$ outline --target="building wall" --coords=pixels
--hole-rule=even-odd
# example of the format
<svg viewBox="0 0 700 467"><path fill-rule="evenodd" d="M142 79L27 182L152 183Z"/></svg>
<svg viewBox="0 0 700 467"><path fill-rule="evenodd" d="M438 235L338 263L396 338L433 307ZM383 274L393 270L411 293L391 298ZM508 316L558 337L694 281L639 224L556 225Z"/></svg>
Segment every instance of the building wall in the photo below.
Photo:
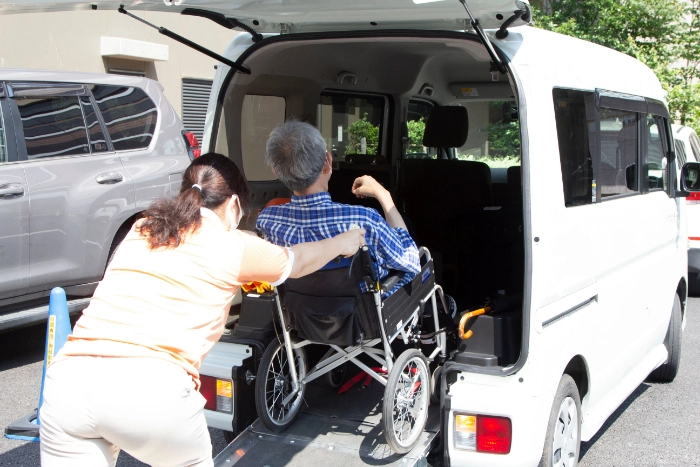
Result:
<svg viewBox="0 0 700 467"><path fill-rule="evenodd" d="M9 15L0 15L0 67L61 70L103 73L113 70L144 72L146 77L159 81L164 87L166 96L175 110L181 115L182 106L181 97L182 78L214 79L216 61L202 54L160 34L154 29L115 11L74 11ZM162 26L218 53L223 53L228 43L238 33L226 29L208 20L164 12L147 12L139 11L134 14L158 26ZM103 36L124 38L167 45L169 49L168 61L145 61L101 56L101 40Z"/></svg>

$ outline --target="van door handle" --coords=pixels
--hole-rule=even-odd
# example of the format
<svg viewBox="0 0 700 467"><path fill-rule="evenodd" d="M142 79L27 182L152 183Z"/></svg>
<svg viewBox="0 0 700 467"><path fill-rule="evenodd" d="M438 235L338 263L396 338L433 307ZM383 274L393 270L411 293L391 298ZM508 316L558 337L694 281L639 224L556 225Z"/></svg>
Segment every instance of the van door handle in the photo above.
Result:
<svg viewBox="0 0 700 467"><path fill-rule="evenodd" d="M15 183L10 183L8 184L0 185L0 198L5 199L9 199L15 197L22 196L24 193L24 189L22 185Z"/></svg>
<svg viewBox="0 0 700 467"><path fill-rule="evenodd" d="M122 174L118 172L110 172L97 175L95 179L97 183L102 184L115 184L121 182L124 178Z"/></svg>

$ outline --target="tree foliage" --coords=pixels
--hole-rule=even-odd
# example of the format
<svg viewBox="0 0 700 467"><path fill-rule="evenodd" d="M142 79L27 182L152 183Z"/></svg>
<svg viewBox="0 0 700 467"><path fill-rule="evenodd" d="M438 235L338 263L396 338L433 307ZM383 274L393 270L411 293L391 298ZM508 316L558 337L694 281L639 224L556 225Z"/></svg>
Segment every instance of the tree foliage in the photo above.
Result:
<svg viewBox="0 0 700 467"><path fill-rule="evenodd" d="M349 125L345 132L348 134L347 153L353 153L358 154L362 152L362 138L365 138L366 146L366 154L376 155L379 143L379 125L376 126L367 120L368 113L364 113L363 118Z"/></svg>
<svg viewBox="0 0 700 467"><path fill-rule="evenodd" d="M423 138L425 130L425 120L423 116L420 119L407 122L408 135L409 139L409 146L407 152L409 154L416 154L425 153L426 151L423 145Z"/></svg>
<svg viewBox="0 0 700 467"><path fill-rule="evenodd" d="M673 117L682 124L693 126L700 131L700 116L697 109L700 104L700 23L700 0L533 0L534 18L538 27L579 38L611 48L632 56L646 64L655 72L668 93L669 108Z"/></svg>

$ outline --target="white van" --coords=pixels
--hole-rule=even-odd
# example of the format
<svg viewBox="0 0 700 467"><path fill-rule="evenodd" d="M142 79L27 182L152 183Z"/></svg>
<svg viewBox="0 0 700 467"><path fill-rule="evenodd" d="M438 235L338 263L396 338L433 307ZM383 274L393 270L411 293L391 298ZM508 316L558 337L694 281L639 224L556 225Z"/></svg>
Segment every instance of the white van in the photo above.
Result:
<svg viewBox="0 0 700 467"><path fill-rule="evenodd" d="M436 371L435 403L421 452L405 457L415 463L437 446L444 465L513 466L576 466L581 442L590 440L613 411L647 378L672 382L678 370L687 296L687 237L682 224L686 204L676 186L675 152L664 92L652 71L637 60L603 47L530 27L531 15L528 1L507 0L261 1L190 0L177 2L135 1L134 9L164 9L208 17L223 26L248 28L231 42L217 71L209 106L203 149L228 154L243 170L253 189L256 210L272 199L290 195L262 161L269 130L290 117L311 122L321 130L335 159L329 191L335 201L356 203L348 191L356 175L371 174L391 190L418 244L428 247L435 260L437 280L456 301L461 316L469 310L489 308L489 312L469 320L460 331L473 333L469 339L456 339L448 357ZM271 458L299 466L329 458L349 466L382 450L364 438L382 431L373 418L358 426L350 399L329 390L306 402L314 424L298 422L282 434L267 433L258 425L245 429L255 416L251 396L256 367L266 340L276 338L268 324L254 324L264 313L246 313L246 298L232 309L231 333L216 345L201 368L209 425L243 434L217 457L217 465ZM53 9L77 2L35 1ZM242 228L254 228L257 210L246 217ZM466 118L450 110L456 105L467 109ZM115 6L120 2L102 1L84 5Z"/></svg>

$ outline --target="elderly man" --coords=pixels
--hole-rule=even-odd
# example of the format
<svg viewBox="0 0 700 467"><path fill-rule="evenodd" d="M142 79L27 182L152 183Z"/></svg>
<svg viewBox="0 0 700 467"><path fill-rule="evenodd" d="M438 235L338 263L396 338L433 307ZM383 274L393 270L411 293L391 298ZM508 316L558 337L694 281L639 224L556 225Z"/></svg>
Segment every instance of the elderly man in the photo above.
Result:
<svg viewBox="0 0 700 467"><path fill-rule="evenodd" d="M378 200L384 212L386 220L374 209L361 206L347 205L333 202L328 191L328 183L332 173L332 156L326 149L326 144L318 129L306 122L290 121L282 124L273 130L267 143L265 160L280 180L293 191L292 203L268 207L259 214L256 227L266 240L281 246L288 246L332 237L353 228L364 228L366 232L366 243L374 252L377 259L380 279L386 277L391 269L406 272L396 286L386 293L385 297L410 281L420 270L419 258L417 248L407 231L404 221L396 207L389 192L373 178L367 175L355 179L351 191L358 197L371 197Z"/></svg>

